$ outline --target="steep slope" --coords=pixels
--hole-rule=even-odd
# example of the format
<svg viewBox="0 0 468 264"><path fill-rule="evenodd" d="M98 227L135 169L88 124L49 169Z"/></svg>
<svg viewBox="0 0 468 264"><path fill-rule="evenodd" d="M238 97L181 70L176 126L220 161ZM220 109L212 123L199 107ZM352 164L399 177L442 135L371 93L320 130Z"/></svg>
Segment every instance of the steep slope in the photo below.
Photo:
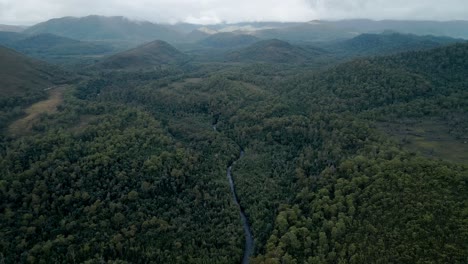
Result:
<svg viewBox="0 0 468 264"><path fill-rule="evenodd" d="M351 39L340 42L329 47L334 51L353 55L368 55L385 54L402 52L414 50L420 50L429 49L458 42L463 42L464 40L446 37L426 36L420 36L408 34L390 33L385 34L363 34Z"/></svg>
<svg viewBox="0 0 468 264"><path fill-rule="evenodd" d="M160 65L171 65L180 64L188 61L189 57L166 42L157 40L149 43L144 44L136 48L116 54L103 60L102 62L98 63L98 66L107 69L140 69L149 68Z"/></svg>
<svg viewBox="0 0 468 264"><path fill-rule="evenodd" d="M57 69L39 61L27 57L15 51L5 47L0 46L0 72L0 92L3 98L14 96L20 96L32 91L42 90L53 84L57 76L54 75Z"/></svg>
<svg viewBox="0 0 468 264"><path fill-rule="evenodd" d="M228 53L226 56L228 60L232 61L249 62L247 61L256 62L285 63L299 63L304 62L313 55L305 50L296 46L292 45L287 42L275 39L260 41L248 47L235 51Z"/></svg>
<svg viewBox="0 0 468 264"><path fill-rule="evenodd" d="M32 36L28 36L22 39L16 41L10 44L11 47L24 53L32 55L53 55L57 56L62 55L80 55L101 54L110 52L112 49L109 45L76 40L65 37L63 37L48 33L41 34Z"/></svg>
<svg viewBox="0 0 468 264"><path fill-rule="evenodd" d="M52 86L65 83L70 78L71 74L66 74L60 69L37 60L32 59L6 47L0 46L0 131L4 129L11 121L19 117L22 113L21 109L47 97L46 89Z"/></svg>
<svg viewBox="0 0 468 264"><path fill-rule="evenodd" d="M25 30L24 33L31 34L49 33L80 40L103 40L140 42L148 41L152 39L160 39L168 41L173 41L180 38L181 34L165 26L141 21L132 21L123 17L88 16L79 18L69 17L54 19L35 25Z"/></svg>
<svg viewBox="0 0 468 264"><path fill-rule="evenodd" d="M219 33L211 35L205 38L198 42L200 45L208 47L217 48L230 48L250 45L254 43L259 41L259 39L255 37L250 35L240 34L226 32L224 33Z"/></svg>

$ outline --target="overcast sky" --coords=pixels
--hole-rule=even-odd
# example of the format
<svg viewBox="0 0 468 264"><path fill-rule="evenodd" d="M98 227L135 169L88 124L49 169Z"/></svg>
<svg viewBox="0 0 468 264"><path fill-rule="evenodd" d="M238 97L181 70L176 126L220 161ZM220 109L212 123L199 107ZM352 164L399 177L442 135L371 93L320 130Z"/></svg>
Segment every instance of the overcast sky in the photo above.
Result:
<svg viewBox="0 0 468 264"><path fill-rule="evenodd" d="M120 15L135 19L167 23L183 22L200 23L238 22L243 21L307 21L317 19L333 19L356 18L384 19L451 20L468 20L468 0L311 0L0 0L0 24L17 24L28 25L44 21L53 18L67 16L84 16L92 14L105 15Z"/></svg>

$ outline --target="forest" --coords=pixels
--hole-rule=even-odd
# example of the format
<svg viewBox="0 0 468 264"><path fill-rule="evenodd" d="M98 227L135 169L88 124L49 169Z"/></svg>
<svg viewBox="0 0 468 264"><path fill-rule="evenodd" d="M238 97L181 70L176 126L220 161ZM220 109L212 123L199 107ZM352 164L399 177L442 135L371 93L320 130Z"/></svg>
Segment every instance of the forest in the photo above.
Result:
<svg viewBox="0 0 468 264"><path fill-rule="evenodd" d="M412 35L410 47L393 43L385 51L374 50L369 54L341 44L326 51L322 46L293 45L279 40L259 41L243 36L238 43L252 46L220 51L221 37L204 40L215 47L212 61L203 56L210 50L199 50L186 55L164 42L154 42L106 58L96 63L46 67L6 48L0 54L21 67L28 66L29 82L20 76L3 87L0 106L0 263L240 263L244 253L244 233L239 211L244 210L254 238L254 250L249 260L254 263L468 263L468 44L449 41L413 49L418 43ZM40 112L28 121L29 126L12 133L12 123L27 117L29 106L47 99L49 90L59 89L58 104L53 110ZM240 209L233 200L226 172L230 164ZM14 93L5 91L17 86L24 88ZM429 132L415 131L423 125ZM239 159L240 150L246 153Z"/></svg>

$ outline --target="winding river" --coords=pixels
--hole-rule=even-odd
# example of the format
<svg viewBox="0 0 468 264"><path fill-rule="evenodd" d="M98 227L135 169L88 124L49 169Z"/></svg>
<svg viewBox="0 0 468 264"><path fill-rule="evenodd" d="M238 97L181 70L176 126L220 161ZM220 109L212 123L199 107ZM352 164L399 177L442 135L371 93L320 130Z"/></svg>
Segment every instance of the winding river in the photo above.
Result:
<svg viewBox="0 0 468 264"><path fill-rule="evenodd" d="M237 162L235 161L227 167L227 175L231 190L235 204L237 205L239 209L242 222L245 235L245 244L244 253L242 261L242 264L249 264L249 257L252 255L254 247L254 242L250 226L247 218L245 214L244 209L240 206L235 186L232 175L232 167ZM243 157L245 151L241 151L238 160Z"/></svg>

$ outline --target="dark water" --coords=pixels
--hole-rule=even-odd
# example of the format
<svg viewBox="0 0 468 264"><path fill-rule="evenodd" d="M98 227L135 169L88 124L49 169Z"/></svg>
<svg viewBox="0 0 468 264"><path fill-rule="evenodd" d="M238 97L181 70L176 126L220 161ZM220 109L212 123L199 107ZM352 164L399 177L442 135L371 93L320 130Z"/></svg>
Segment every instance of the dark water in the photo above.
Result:
<svg viewBox="0 0 468 264"><path fill-rule="evenodd" d="M232 176L232 166L235 165L235 162L227 168L227 175L235 204L239 207L240 213L241 218L245 235L245 245L243 258L242 263L244 264L248 264L249 262L249 257L252 255L254 247L254 242L250 226L247 218L245 214L244 209L240 206L234 182ZM242 150L239 157L239 159L243 157L244 153Z"/></svg>

